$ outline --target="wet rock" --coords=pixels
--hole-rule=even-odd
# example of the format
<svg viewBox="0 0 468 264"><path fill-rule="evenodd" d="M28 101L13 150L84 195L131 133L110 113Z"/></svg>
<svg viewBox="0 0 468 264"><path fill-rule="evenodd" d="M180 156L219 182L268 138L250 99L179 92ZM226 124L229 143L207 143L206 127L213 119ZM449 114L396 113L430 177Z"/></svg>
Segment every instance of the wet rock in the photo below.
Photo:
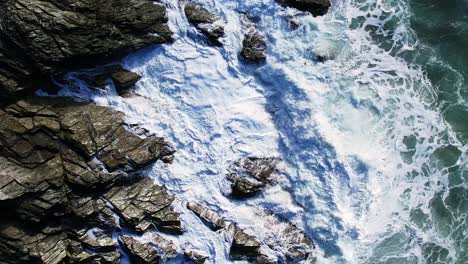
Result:
<svg viewBox="0 0 468 264"><path fill-rule="evenodd" d="M111 79L113 80L116 90L118 94L122 94L128 90L129 89L134 87L134 86L141 78L139 75L133 72L123 69L117 72L116 72L111 75Z"/></svg>
<svg viewBox="0 0 468 264"><path fill-rule="evenodd" d="M231 196L240 199L248 198L254 196L268 184L274 183L273 177L276 170L276 167L280 160L274 157L266 158L248 157L234 162L230 169L231 172L227 174L227 178L232 182L231 189Z"/></svg>
<svg viewBox="0 0 468 264"><path fill-rule="evenodd" d="M215 231L224 228L226 225L225 221L214 211L195 203L190 202L188 203L187 204L187 208L191 210L193 212L209 227L213 230Z"/></svg>
<svg viewBox="0 0 468 264"><path fill-rule="evenodd" d="M55 99L37 99L19 100L4 107L0 112L0 209L4 212L0 224L4 225L7 239L0 240L0 249L4 247L6 251L0 251L0 258L9 258L22 251L20 258L27 260L40 258L45 259L57 258L57 263L62 261L62 254L81 261L99 261L103 263L118 263L120 257L108 232L118 229L115 216L121 215L121 222L133 229L143 231L153 225L163 230L177 233L181 232L179 216L170 205L174 198L168 194L164 188L156 185L149 179L131 177L127 174L138 170L150 163L172 154L172 150L163 139L149 135L144 139L127 130L121 114L113 110L93 105ZM44 246L35 240L51 241L52 246L55 242L57 236L67 245L63 251L43 251ZM87 230L92 226L100 226L104 231L83 234L81 230ZM54 222L57 226L54 232L40 227ZM16 226L18 222L35 224L20 226ZM118 163L114 161L113 157L119 157ZM88 254L87 249L91 249L94 254Z"/></svg>
<svg viewBox="0 0 468 264"><path fill-rule="evenodd" d="M170 240L166 239L163 237L155 233L156 234L152 234L152 238L150 240L150 244L156 248L160 257L163 261L165 261L176 258L179 254L177 251L177 248L175 244Z"/></svg>
<svg viewBox="0 0 468 264"><path fill-rule="evenodd" d="M143 179L129 186L118 186L113 188L103 196L109 201L116 210L120 217L123 225L130 227L139 232L145 232L154 224L159 230L170 233L179 234L183 233L178 213L175 212L171 205L175 197L168 194L164 188L153 183L152 179L144 178Z"/></svg>
<svg viewBox="0 0 468 264"><path fill-rule="evenodd" d="M147 264L159 263L160 257L157 250L152 246L146 243L142 243L131 237L127 236L122 236L119 238L119 242L124 249L129 255L131 259L137 263L149 263Z"/></svg>
<svg viewBox="0 0 468 264"><path fill-rule="evenodd" d="M5 0L0 3L0 23L3 33L23 52L27 55L42 72L54 73L61 72L70 67L74 68L83 66L84 64L94 66L97 60L114 56L120 56L128 52L153 44L171 41L171 33L167 25L166 9L162 6L146 0L92 0L88 1L60 0Z"/></svg>
<svg viewBox="0 0 468 264"><path fill-rule="evenodd" d="M260 33L255 30L251 30L251 31L245 34L243 42L243 49L242 47L241 55L245 60L253 62L263 62L266 58L266 42L264 37Z"/></svg>
<svg viewBox="0 0 468 264"><path fill-rule="evenodd" d="M230 256L233 260L247 260L251 261L256 260L262 255L261 248L261 243L255 237L248 234L243 230L239 228L236 224L231 224L228 228L228 232L232 233L232 241L229 252Z"/></svg>
<svg viewBox="0 0 468 264"><path fill-rule="evenodd" d="M201 5L197 3L187 2L184 7L184 11L187 18L190 23L194 24L196 28L200 31L207 37L208 41L211 45L217 46L221 46L220 38L224 36L224 28L222 22L219 18L212 14Z"/></svg>
<svg viewBox="0 0 468 264"><path fill-rule="evenodd" d="M7 43L4 38L0 34L0 99L9 97L16 93L18 93L32 89L32 80L37 81L36 71L33 66L28 62L26 58L19 53L15 51L11 44Z"/></svg>
<svg viewBox="0 0 468 264"><path fill-rule="evenodd" d="M60 228L50 227L45 228L33 234L26 232L23 229L16 225L9 225L0 228L0 262L5 263L13 263L10 261L14 260L20 263L49 263L54 264L63 262L67 256L67 238L65 233Z"/></svg>
<svg viewBox="0 0 468 264"><path fill-rule="evenodd" d="M185 250L184 252L184 256L187 261L192 262L196 264L202 264L206 262L209 258L209 257L194 251L190 250Z"/></svg>
<svg viewBox="0 0 468 264"><path fill-rule="evenodd" d="M321 16L326 14L331 5L331 4L330 0L278 0L279 2L283 4L297 9L303 11L309 12L314 16Z"/></svg>

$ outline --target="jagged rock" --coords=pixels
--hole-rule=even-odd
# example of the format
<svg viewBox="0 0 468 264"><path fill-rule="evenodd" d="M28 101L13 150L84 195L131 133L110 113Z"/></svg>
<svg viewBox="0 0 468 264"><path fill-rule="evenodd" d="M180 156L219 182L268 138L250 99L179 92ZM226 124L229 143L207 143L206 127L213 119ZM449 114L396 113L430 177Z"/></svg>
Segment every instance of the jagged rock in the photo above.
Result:
<svg viewBox="0 0 468 264"><path fill-rule="evenodd" d="M26 58L14 50L9 43L6 42L0 34L0 99L3 98L9 97L16 93L19 93L25 90L30 90L32 87L32 80L37 81L37 78L34 67L28 62Z"/></svg>
<svg viewBox="0 0 468 264"><path fill-rule="evenodd" d="M330 0L278 0L279 2L283 4L297 9L303 11L310 12L312 15L317 16L321 16L326 14L331 5L331 4Z"/></svg>
<svg viewBox="0 0 468 264"><path fill-rule="evenodd" d="M166 239L163 237L157 234L153 234L149 244L153 245L157 250L159 255L163 261L176 258L179 254L177 251L177 248L175 244L170 240Z"/></svg>
<svg viewBox="0 0 468 264"><path fill-rule="evenodd" d="M245 60L255 62L263 62L266 58L266 44L265 39L260 33L255 30L251 30L251 31L246 33L244 37L243 43L243 47L241 53L241 55Z"/></svg>
<svg viewBox="0 0 468 264"><path fill-rule="evenodd" d="M197 3L188 2L185 4L184 11L186 16L189 22L195 25L197 29L201 31L207 38L209 43L216 46L221 46L222 44L219 39L224 36L224 28L220 19L212 14L201 5Z"/></svg>
<svg viewBox="0 0 468 264"><path fill-rule="evenodd" d="M53 264L62 263L67 256L67 238L65 233L60 228L52 227L47 227L33 234L24 231L23 229L16 225L10 225L6 226L0 227L0 262L5 263L12 263L12 261L22 263L47 263Z"/></svg>
<svg viewBox="0 0 468 264"><path fill-rule="evenodd" d="M288 263L297 263L306 259L313 253L315 246L312 240L306 236L304 232L293 225L289 225L281 232L280 236L282 241L283 242L279 243L275 241L267 241L267 244L272 248L286 248L285 256Z"/></svg>
<svg viewBox="0 0 468 264"><path fill-rule="evenodd" d="M86 1L66 0L5 0L0 3L0 23L3 33L40 68L41 72L58 73L70 67L79 67L86 64L94 66L97 59L123 55L128 52L151 44L167 42L171 40L171 33L167 25L166 9L162 6L146 0L90 0Z"/></svg>
<svg viewBox="0 0 468 264"><path fill-rule="evenodd" d="M234 162L229 170L232 171L225 176L232 182L231 189L231 196L240 199L242 199L254 196L268 184L270 184L274 182L273 176L276 170L276 166L280 160L274 157L266 158L248 157Z"/></svg>
<svg viewBox="0 0 468 264"><path fill-rule="evenodd" d="M195 203L191 202L187 203L187 208L191 210L193 212L209 227L213 230L215 231L224 228L226 225L224 220L214 211Z"/></svg>
<svg viewBox="0 0 468 264"><path fill-rule="evenodd" d="M150 264L159 263L160 256L159 255L157 249L150 245L146 243L142 243L131 237L127 236L122 236L119 238L119 242L129 255L132 260L138 263L146 263Z"/></svg>
<svg viewBox="0 0 468 264"><path fill-rule="evenodd" d="M104 196L112 205L120 216L122 224L131 227L137 231L142 232L148 230L153 223L159 230L171 233L179 234L183 232L178 214L174 210L171 205L175 197L168 194L164 188L153 183L152 179L144 178L138 182L128 186L118 186L113 188L108 192Z"/></svg>
<svg viewBox="0 0 468 264"><path fill-rule="evenodd" d="M118 263L120 256L113 248L112 238L94 233L91 241L75 230L86 229L93 225L101 227L108 231L117 229L116 215L121 215L121 221L137 231L148 220L148 226L154 224L160 229L177 233L181 233L180 220L171 205L173 198L162 187L154 185L151 180L127 176L127 174L174 153L163 139L149 135L145 140L127 131L121 114L108 108L58 99L29 99L15 102L4 107L0 112L0 208L4 211L1 222L5 227L12 226L19 221L26 223L35 222L31 227L25 225L14 229L21 237L12 246L9 239L0 240L0 248L14 248L0 253L0 258L9 258L21 251L25 260L41 258L52 258L48 252L24 247L39 247L26 242L32 240L52 240L57 236L66 243L71 243L67 250L49 253L59 256L68 254L71 258L85 261L100 261L100 263ZM52 233L34 229L49 223L58 224L58 228ZM91 248L97 254L88 254L85 248ZM118 162L113 161L113 157L119 157Z"/></svg>
<svg viewBox="0 0 468 264"><path fill-rule="evenodd" d="M108 83L108 80L112 80L118 94L121 95L125 94L128 90L134 87L134 86L141 78L138 74L123 68L122 66L114 64L103 66L92 70L88 70L84 72L76 75L78 78L86 83L89 87L103 90ZM64 83L70 86L76 85L73 81L67 81Z"/></svg>
<svg viewBox="0 0 468 264"><path fill-rule="evenodd" d="M185 249L184 254L185 259L196 264L202 264L206 262L209 258L208 256L205 256L197 252L190 250L186 250Z"/></svg>
<svg viewBox="0 0 468 264"><path fill-rule="evenodd" d="M87 247L91 248L96 251L100 251L105 250L103 251L116 249L117 245L117 243L113 240L111 235L98 228L94 228L84 232L84 229L81 233L83 234L78 239Z"/></svg>
<svg viewBox="0 0 468 264"><path fill-rule="evenodd" d="M240 228L235 224L231 224L228 228L228 232L232 233L232 242L230 247L230 251L229 253L231 258L235 260L243 260L243 259L251 261L256 260L262 255L261 248L261 243L255 237L248 234Z"/></svg>
<svg viewBox="0 0 468 264"><path fill-rule="evenodd" d="M111 75L111 79L113 80L116 90L118 94L122 94L135 85L141 78L139 75L133 72L123 69L120 71L116 72Z"/></svg>

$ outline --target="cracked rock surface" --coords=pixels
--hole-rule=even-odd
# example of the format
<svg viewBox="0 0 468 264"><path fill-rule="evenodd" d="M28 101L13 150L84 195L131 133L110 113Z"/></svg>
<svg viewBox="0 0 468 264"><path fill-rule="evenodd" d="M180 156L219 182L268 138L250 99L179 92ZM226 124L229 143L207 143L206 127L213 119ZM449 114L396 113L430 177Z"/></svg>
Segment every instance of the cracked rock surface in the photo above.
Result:
<svg viewBox="0 0 468 264"><path fill-rule="evenodd" d="M66 258L80 258L86 255L76 247L70 252L70 245L75 238L81 241L81 247L104 251L105 255L99 254L98 258L118 259L117 253L110 254L109 250L115 247L109 239L101 239L95 233L92 237L98 239L93 242L80 235L80 230L89 228L93 225L109 230L118 228L114 218L120 215L121 223L132 229L144 231L153 226L157 227L162 231L181 233L180 221L171 204L174 199L163 187L154 184L151 179L128 175L151 163L172 156L173 150L164 139L154 136L149 136L144 139L128 131L120 113L110 109L90 104L67 102L62 99L41 99L36 98L14 102L4 107L0 112L0 208L5 212L0 222L3 227L0 232L0 259L8 259L20 254L19 258L28 261L40 257L44 263L57 263ZM18 226L17 222L26 224ZM45 245L42 241L50 241Z"/></svg>

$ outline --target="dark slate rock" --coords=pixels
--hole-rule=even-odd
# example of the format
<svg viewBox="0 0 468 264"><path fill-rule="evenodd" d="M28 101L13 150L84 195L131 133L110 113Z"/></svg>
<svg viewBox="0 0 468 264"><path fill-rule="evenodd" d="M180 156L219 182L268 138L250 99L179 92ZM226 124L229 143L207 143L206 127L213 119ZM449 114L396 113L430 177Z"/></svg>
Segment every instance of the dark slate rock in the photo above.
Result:
<svg viewBox="0 0 468 264"><path fill-rule="evenodd" d="M245 34L243 42L243 49L242 47L241 55L245 60L253 62L263 62L266 58L266 42L264 37L260 33L255 30L251 30L251 31Z"/></svg>
<svg viewBox="0 0 468 264"><path fill-rule="evenodd" d="M74 68L88 64L93 66L98 59L120 56L128 52L153 44L171 41L171 33L167 25L166 11L164 6L145 0L8 0L0 2L0 24L3 32L18 48L26 54L42 72L57 73L69 68Z"/></svg>
<svg viewBox="0 0 468 264"><path fill-rule="evenodd" d="M175 212L171 205L175 197L168 194L164 188L153 183L152 179L144 178L141 180L128 186L116 186L104 194L105 199L111 203L119 215L123 225L128 226L139 232L144 232L150 229L153 223L160 230L168 233L181 234L183 231L178 213Z"/></svg>
<svg viewBox="0 0 468 264"><path fill-rule="evenodd" d="M271 157L267 158L249 157L234 162L229 170L232 171L225 176L232 182L230 195L235 198L242 199L254 196L259 192L267 186L265 185L275 183L273 178L276 171L276 167L280 160L277 158Z"/></svg>
<svg viewBox="0 0 468 264"><path fill-rule="evenodd" d="M219 18L212 14L201 5L197 3L187 2L184 7L184 11L187 18L189 22L195 25L197 29L203 33L207 37L209 44L216 46L221 46L220 38L224 36L224 29Z"/></svg>
<svg viewBox="0 0 468 264"><path fill-rule="evenodd" d="M248 234L236 225L236 224L232 224L228 226L228 230L232 235L232 241L229 252L230 256L233 260L247 260L251 261L256 260L262 255L261 248L261 244L257 238L253 236Z"/></svg>
<svg viewBox="0 0 468 264"><path fill-rule="evenodd" d="M158 253L157 249L149 244L140 242L132 237L126 236L122 236L119 238L119 242L124 249L129 255L132 261L136 263L140 263L149 264L159 263L160 257Z"/></svg>

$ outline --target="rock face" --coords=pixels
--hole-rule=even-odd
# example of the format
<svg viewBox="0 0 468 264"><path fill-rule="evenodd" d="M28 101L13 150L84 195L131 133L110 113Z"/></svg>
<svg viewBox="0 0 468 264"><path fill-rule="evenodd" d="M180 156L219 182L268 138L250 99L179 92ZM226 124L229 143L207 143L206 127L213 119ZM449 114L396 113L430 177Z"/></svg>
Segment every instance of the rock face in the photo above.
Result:
<svg viewBox="0 0 468 264"><path fill-rule="evenodd" d="M326 14L331 4L330 0L277 0L281 3L288 6L298 9L298 10L310 12L312 15L317 16L321 16Z"/></svg>
<svg viewBox="0 0 468 264"><path fill-rule="evenodd" d="M4 0L0 4L0 97L6 97L19 92L30 90L33 82L37 85L37 81L48 79L48 75L59 75L70 69L77 69L83 67L93 67L97 64L105 63L110 59L152 44L168 42L172 40L172 32L168 29L166 11L164 7L151 1L145 0L46 0Z"/></svg>
<svg viewBox="0 0 468 264"><path fill-rule="evenodd" d="M184 10L185 14L189 22L195 25L197 29L203 33L207 37L209 44L217 46L221 46L222 44L219 39L224 36L224 29L222 25L222 21L214 15L208 12L202 5L193 2L189 2L185 4Z"/></svg>
<svg viewBox="0 0 468 264"><path fill-rule="evenodd" d="M157 160L170 160L174 151L162 138L151 136L143 139L127 130L121 113L110 109L89 104L69 102L57 99L31 99L18 101L4 107L0 112L0 208L4 213L0 222L3 227L0 236L0 256L0 260L10 258L21 252L21 259L30 260L40 257L47 263L55 263L55 259L48 262L43 258L52 258L43 246L42 240L51 240L50 244L57 243L63 247L56 246L49 253L59 260L73 253L68 250L69 244L78 239L83 248L108 248L98 258L114 258L117 254L108 252L112 245L105 245L107 240L99 240L95 243L85 242L77 230L85 229L95 225L107 229L117 228L114 218L120 215L120 222L134 230L146 230L154 225L163 231L179 234L182 230L178 216L171 205L174 198L161 187L154 184L150 179L127 176L128 173L132 173ZM35 224L18 226L17 222Z"/></svg>
<svg viewBox="0 0 468 264"><path fill-rule="evenodd" d="M255 30L252 30L244 35L243 46L241 53L241 55L245 60L253 62L263 62L266 58L266 44L265 39L260 33Z"/></svg>
<svg viewBox="0 0 468 264"><path fill-rule="evenodd" d="M171 33L166 23L167 19L165 8L150 1L142 0L90 0L86 1L66 0L4 0L0 5L0 23L3 33L36 64L42 72L57 72L69 66L76 67L82 65L82 61L121 55L125 53L151 44L167 42L171 40Z"/></svg>
<svg viewBox="0 0 468 264"><path fill-rule="evenodd" d="M274 182L273 178L279 159L274 157L266 158L249 157L235 162L230 169L230 173L228 173L227 178L232 182L231 189L231 196L240 199L248 198L254 196L268 184L270 184Z"/></svg>

